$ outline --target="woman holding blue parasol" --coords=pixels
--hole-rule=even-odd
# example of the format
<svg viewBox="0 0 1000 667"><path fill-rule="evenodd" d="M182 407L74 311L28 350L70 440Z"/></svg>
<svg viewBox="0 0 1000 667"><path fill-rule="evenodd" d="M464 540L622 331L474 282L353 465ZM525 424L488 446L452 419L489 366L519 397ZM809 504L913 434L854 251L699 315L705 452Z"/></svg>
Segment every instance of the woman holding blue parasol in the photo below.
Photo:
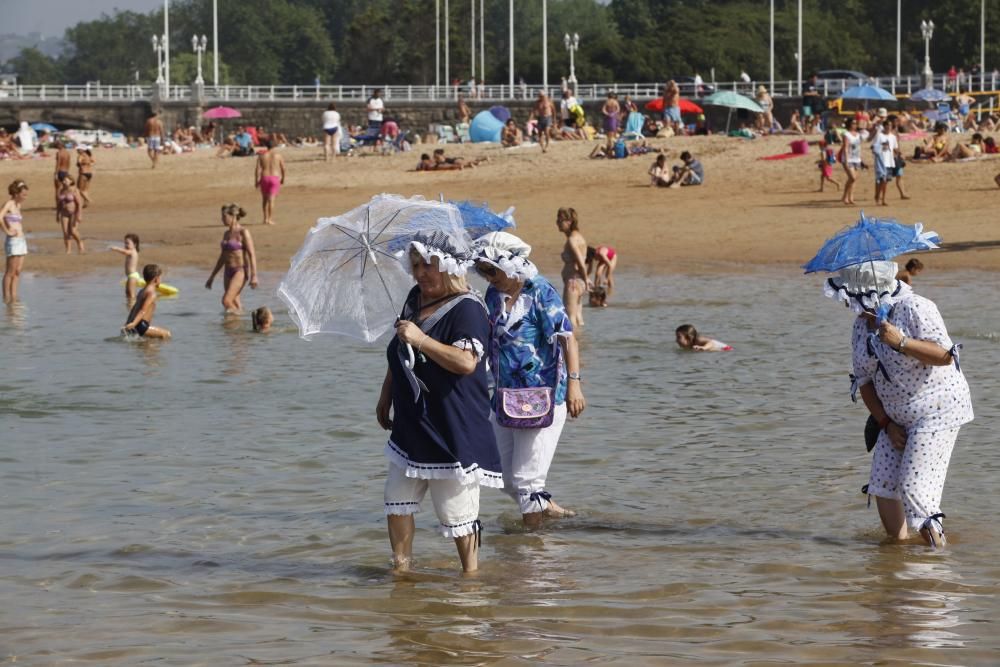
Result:
<svg viewBox="0 0 1000 667"><path fill-rule="evenodd" d="M960 427L973 419L969 388L958 362L960 345L953 344L935 303L914 293L910 286L896 279L897 265L890 259L905 252L937 248L937 235L922 232L922 225L905 226L892 221L867 218L863 215L858 224L831 238L805 268L807 273L815 271L837 272L825 282L825 295L841 301L858 313L852 332L853 396L858 391L879 428L867 492L875 497L882 524L890 538L902 540L917 531L930 546L945 545L940 503L950 458Z"/></svg>

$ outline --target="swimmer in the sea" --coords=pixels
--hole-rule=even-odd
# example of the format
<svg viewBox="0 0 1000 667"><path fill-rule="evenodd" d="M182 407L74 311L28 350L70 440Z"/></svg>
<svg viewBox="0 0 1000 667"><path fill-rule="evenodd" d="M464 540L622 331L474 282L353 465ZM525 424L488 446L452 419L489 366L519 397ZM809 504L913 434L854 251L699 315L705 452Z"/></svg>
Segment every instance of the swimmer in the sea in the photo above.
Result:
<svg viewBox="0 0 1000 667"><path fill-rule="evenodd" d="M110 250L125 255L125 274L126 278L125 291L129 307L134 306L136 295L136 290L141 277L137 270L138 264L140 241L139 236L133 233L125 234L124 241L124 247L109 246Z"/></svg>
<svg viewBox="0 0 1000 667"><path fill-rule="evenodd" d="M149 338L168 339L172 336L168 329L156 327L151 324L156 305L158 290L161 280L162 271L157 264L148 264L143 269L143 278L147 284L138 293L136 301L129 314L128 319L122 330L123 334Z"/></svg>
<svg viewBox="0 0 1000 667"><path fill-rule="evenodd" d="M252 311L251 316L252 327L254 332L262 333L270 331L274 320L273 314L268 307L262 306Z"/></svg>
<svg viewBox="0 0 1000 667"><path fill-rule="evenodd" d="M675 333L677 345L684 349L689 349L695 351L708 351L712 352L731 351L732 347L720 341L700 335L694 326L690 324L683 324L676 329Z"/></svg>

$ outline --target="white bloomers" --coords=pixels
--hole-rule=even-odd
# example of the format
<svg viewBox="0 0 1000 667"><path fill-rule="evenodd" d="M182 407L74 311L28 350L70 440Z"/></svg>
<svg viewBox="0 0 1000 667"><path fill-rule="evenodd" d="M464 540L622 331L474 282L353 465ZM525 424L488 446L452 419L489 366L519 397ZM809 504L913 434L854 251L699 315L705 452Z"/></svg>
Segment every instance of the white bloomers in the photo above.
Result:
<svg viewBox="0 0 1000 667"><path fill-rule="evenodd" d="M541 512L548 507L549 494L545 492L546 478L567 417L567 405L563 403L554 406L553 422L550 426L538 429L513 429L496 425L495 416L491 415L491 421L501 458L501 464L504 482L504 491L518 503L522 514Z"/></svg>
<svg viewBox="0 0 1000 667"><path fill-rule="evenodd" d="M478 530L480 486L477 481L463 485L458 479L425 479L407 476L405 470L390 462L384 492L385 515L410 515L421 511L421 502L427 491L430 491L436 515L440 523L440 530L445 537L460 537L474 533Z"/></svg>

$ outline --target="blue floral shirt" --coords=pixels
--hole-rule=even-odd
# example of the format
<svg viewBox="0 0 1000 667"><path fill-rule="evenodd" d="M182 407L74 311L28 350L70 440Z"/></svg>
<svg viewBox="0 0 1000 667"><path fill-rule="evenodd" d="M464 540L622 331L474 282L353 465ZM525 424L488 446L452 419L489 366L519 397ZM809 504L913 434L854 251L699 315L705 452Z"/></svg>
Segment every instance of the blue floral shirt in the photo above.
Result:
<svg viewBox="0 0 1000 667"><path fill-rule="evenodd" d="M507 296L491 286L487 291L485 299L488 309L492 331L489 349L489 359L496 386L506 388L555 387L554 397L557 405L565 402L567 383L566 369L562 359L559 337L572 335L573 329L560 297L553 286L540 275L525 282L520 294L507 313L504 306Z"/></svg>

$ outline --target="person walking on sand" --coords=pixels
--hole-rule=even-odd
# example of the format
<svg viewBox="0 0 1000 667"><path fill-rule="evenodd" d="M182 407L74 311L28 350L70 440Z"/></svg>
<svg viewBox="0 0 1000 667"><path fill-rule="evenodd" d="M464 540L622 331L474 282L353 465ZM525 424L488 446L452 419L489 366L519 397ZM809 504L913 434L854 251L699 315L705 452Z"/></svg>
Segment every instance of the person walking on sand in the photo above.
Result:
<svg viewBox="0 0 1000 667"><path fill-rule="evenodd" d="M896 137L892 133L893 120L887 116L876 132L871 147L874 158L876 192L875 197L876 204L887 206L886 195L889 182L893 177L895 170L895 156L898 151L898 145Z"/></svg>
<svg viewBox="0 0 1000 667"><path fill-rule="evenodd" d="M125 256L125 291L127 302L129 307L133 306L136 298L136 290L141 277L137 270L138 264L140 244L140 240L137 234L131 233L127 233L124 238L123 247L111 246L108 248Z"/></svg>
<svg viewBox="0 0 1000 667"><path fill-rule="evenodd" d="M83 201L72 177L66 174L62 181L62 186L58 192L57 199L57 209L56 216L62 231L66 255L71 253L71 241L76 241L78 253L83 254L86 250L79 231Z"/></svg>
<svg viewBox="0 0 1000 667"><path fill-rule="evenodd" d="M143 269L143 278L147 284L139 292L135 303L130 311L126 323L122 329L123 335L130 335L158 339L168 339L172 336L169 330L151 325L155 311L162 271L157 264L148 264Z"/></svg>
<svg viewBox="0 0 1000 667"><path fill-rule="evenodd" d="M842 145L840 153L840 158L847 177L841 200L845 205L854 205L854 190L862 164L861 148L862 138L857 128L858 124L856 118L848 118L845 124L845 130L842 136Z"/></svg>
<svg viewBox="0 0 1000 667"><path fill-rule="evenodd" d="M381 89L376 89L368 100L366 107L368 122L368 128L380 131L383 121L383 115L385 111L384 102L381 97L382 92Z"/></svg>
<svg viewBox="0 0 1000 667"><path fill-rule="evenodd" d="M911 198L906 193L903 181L905 161L899 146L899 124L898 117L894 115L890 115L887 120L889 121L889 131L895 141L894 152L894 157L895 165L892 174L901 199L906 200Z"/></svg>
<svg viewBox="0 0 1000 667"><path fill-rule="evenodd" d="M269 138L265 145L268 150L258 156L255 172L255 186L260 190L262 201L263 225L273 225L274 202L279 193L281 187L284 183L286 175L284 158L274 146L274 142Z"/></svg>
<svg viewBox="0 0 1000 667"><path fill-rule="evenodd" d="M680 91L677 83L671 79L666 85L663 95L664 104L663 109L663 120L672 127L676 131L681 122L680 101Z"/></svg>
<svg viewBox="0 0 1000 667"><path fill-rule="evenodd" d="M54 182L55 194L55 203L57 210L59 206L59 193L63 186L63 179L70 174L71 154L66 148L63 142L57 141L54 145L57 150L55 157Z"/></svg>
<svg viewBox="0 0 1000 667"><path fill-rule="evenodd" d="M24 180L16 179L8 186L9 199L0 209L0 227L5 235L5 247L6 261L3 279L3 300L7 305L16 301L20 275L25 257L28 251L23 228L21 207L27 197L28 187Z"/></svg>
<svg viewBox="0 0 1000 667"><path fill-rule="evenodd" d="M324 159L328 162L331 158L340 154L340 144L342 135L341 126L341 115L336 109L335 103L331 102L328 106L327 110L322 113L322 121L324 136Z"/></svg>
<svg viewBox="0 0 1000 667"><path fill-rule="evenodd" d="M258 286L257 273L257 261L253 240L249 231L238 222L247 214L238 204L230 204L222 207L221 212L222 223L227 227L222 239L219 258L210 276L205 285L206 289L211 289L216 274L224 268L224 292L222 298L222 304L227 313L238 313L242 311L240 296L242 290L248 282L253 290Z"/></svg>
<svg viewBox="0 0 1000 667"><path fill-rule="evenodd" d="M587 268L585 259L587 243L579 229L578 215L574 208L560 208L557 213L557 229L567 237L561 255L563 266L561 274L564 282L563 302L573 328L583 327L582 304L583 297L593 285L588 278Z"/></svg>
<svg viewBox="0 0 1000 667"><path fill-rule="evenodd" d="M163 125L156 111L153 111L150 116L146 120L143 133L146 140L147 152L152 164L152 168L156 167L159 155L162 149L162 145L164 133Z"/></svg>
<svg viewBox="0 0 1000 667"><path fill-rule="evenodd" d="M457 101L457 112L459 123L464 124L469 124L471 121L472 115L469 107L465 100L464 95L460 94L459 93Z"/></svg>
<svg viewBox="0 0 1000 667"><path fill-rule="evenodd" d="M544 91L540 91L538 96L532 108L531 114L536 121L539 137L539 142L543 153L547 152L551 135L553 118L555 113L553 103Z"/></svg>
<svg viewBox="0 0 1000 667"><path fill-rule="evenodd" d="M81 145L77 149L77 166L78 172L77 183L80 194L83 199L85 209L92 201L89 192L90 185L93 178L93 168L96 161L89 146Z"/></svg>

